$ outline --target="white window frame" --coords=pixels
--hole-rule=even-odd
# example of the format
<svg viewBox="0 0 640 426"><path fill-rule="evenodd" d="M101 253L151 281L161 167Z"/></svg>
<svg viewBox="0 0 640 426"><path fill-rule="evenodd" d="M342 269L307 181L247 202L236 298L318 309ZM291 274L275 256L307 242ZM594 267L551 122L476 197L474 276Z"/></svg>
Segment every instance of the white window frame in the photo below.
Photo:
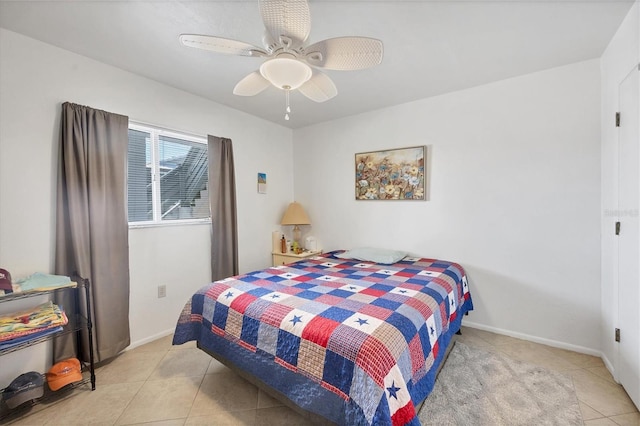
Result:
<svg viewBox="0 0 640 426"><path fill-rule="evenodd" d="M149 134L152 142L151 156L152 166L152 196L153 220L145 221L128 222L129 228L137 228L199 224L211 224L211 217L206 218L188 219L182 219L162 220L161 205L160 199L161 195L160 186L158 177L160 176L159 151L159 140L160 136L164 136L207 145L208 143L207 138L203 136L168 129L156 126L130 120L128 129L144 132Z"/></svg>

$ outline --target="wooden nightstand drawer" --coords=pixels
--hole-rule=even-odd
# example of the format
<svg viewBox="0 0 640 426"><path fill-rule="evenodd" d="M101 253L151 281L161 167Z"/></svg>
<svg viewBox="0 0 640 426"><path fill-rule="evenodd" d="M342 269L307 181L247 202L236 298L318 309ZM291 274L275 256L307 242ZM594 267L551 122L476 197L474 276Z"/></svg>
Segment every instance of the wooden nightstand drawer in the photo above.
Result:
<svg viewBox="0 0 640 426"><path fill-rule="evenodd" d="M283 253L272 253L272 260L273 266L279 266L295 262L304 259L312 257L322 253L322 250L318 250L314 251L310 251L304 252L300 254L296 254L291 252Z"/></svg>

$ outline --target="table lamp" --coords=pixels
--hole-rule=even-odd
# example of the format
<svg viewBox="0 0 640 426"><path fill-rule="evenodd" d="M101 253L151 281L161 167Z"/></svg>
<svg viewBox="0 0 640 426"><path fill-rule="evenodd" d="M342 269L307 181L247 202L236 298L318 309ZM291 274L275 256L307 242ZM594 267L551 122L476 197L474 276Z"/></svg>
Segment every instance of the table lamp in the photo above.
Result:
<svg viewBox="0 0 640 426"><path fill-rule="evenodd" d="M289 204L281 221L281 225L294 225L293 232L293 240L299 244L300 246L301 232L299 225L310 225L310 221L308 216L301 205L297 202L293 202Z"/></svg>

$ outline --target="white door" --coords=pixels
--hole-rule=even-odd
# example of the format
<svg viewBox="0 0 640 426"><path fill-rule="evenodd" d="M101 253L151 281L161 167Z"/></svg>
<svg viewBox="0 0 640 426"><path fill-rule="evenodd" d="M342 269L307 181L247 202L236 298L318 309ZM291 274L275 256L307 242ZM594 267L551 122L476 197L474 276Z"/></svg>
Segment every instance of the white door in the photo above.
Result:
<svg viewBox="0 0 640 426"><path fill-rule="evenodd" d="M618 237L619 249L618 267L619 271L619 299L618 328L620 328L620 337L618 357L617 377L637 407L640 407L640 247L639 211L640 207L640 180L639 117L640 73L636 67L623 81L619 87L620 126L619 131L619 211L620 233Z"/></svg>

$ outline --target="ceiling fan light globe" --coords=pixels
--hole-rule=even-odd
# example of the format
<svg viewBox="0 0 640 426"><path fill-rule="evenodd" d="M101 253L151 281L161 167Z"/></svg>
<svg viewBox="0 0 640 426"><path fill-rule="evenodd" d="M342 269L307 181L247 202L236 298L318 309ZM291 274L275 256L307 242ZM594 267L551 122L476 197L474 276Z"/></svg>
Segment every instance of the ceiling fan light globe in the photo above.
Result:
<svg viewBox="0 0 640 426"><path fill-rule="evenodd" d="M284 89L295 90L310 79L312 75L312 71L310 67L303 62L296 59L278 57L265 61L260 67L260 74L277 88Z"/></svg>

